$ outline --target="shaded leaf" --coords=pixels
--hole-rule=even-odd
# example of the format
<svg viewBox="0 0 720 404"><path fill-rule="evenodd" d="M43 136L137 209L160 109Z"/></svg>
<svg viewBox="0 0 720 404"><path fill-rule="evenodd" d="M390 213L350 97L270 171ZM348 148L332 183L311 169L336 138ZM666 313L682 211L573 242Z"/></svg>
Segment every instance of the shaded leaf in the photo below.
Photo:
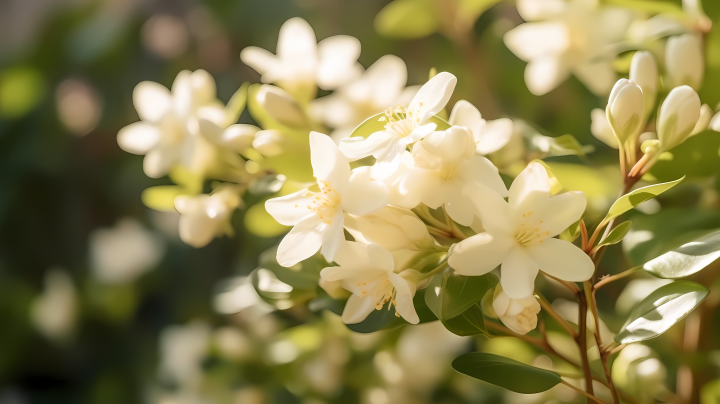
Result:
<svg viewBox="0 0 720 404"><path fill-rule="evenodd" d="M646 271L658 277L668 279L676 279L688 276L698 272L719 258L720 258L720 231L716 231L712 233L685 244L654 259L646 263L643 267Z"/></svg>
<svg viewBox="0 0 720 404"><path fill-rule="evenodd" d="M250 83L245 81L241 86L234 94L231 98L227 104L225 108L226 118L226 125L231 125L237 123L240 116L244 110L247 103L248 87L249 89Z"/></svg>
<svg viewBox="0 0 720 404"><path fill-rule="evenodd" d="M580 235L580 225L582 218L579 219L579 220L572 224L559 235L560 239L565 241L572 242Z"/></svg>
<svg viewBox="0 0 720 404"><path fill-rule="evenodd" d="M491 338L491 335L486 328L484 315L480 303L476 303L459 315L442 321L447 330L459 336L468 336L483 335Z"/></svg>
<svg viewBox="0 0 720 404"><path fill-rule="evenodd" d="M605 219L603 220L607 221L624 213L638 206L639 204L655 197L670 189L682 181L685 177L683 177L677 180L665 183L651 185L637 189L619 198L611 207Z"/></svg>
<svg viewBox="0 0 720 404"><path fill-rule="evenodd" d="M511 359L488 353L467 353L455 359L452 363L452 367L457 371L472 377L504 388L514 392L529 394L544 392L562 382L559 375L553 372L527 365Z"/></svg>
<svg viewBox="0 0 720 404"><path fill-rule="evenodd" d="M620 242L625 236L631 228L632 223L630 220L625 222L621 223L613 229L610 232L607 236L598 243L598 246L603 246L616 244Z"/></svg>
<svg viewBox="0 0 720 404"><path fill-rule="evenodd" d="M488 291L496 286L498 281L494 275L490 274L479 276L464 276L456 274L452 270L447 270L434 276L425 291L425 299L427 305L440 320L448 320L461 314L474 305L479 302Z"/></svg>
<svg viewBox="0 0 720 404"><path fill-rule="evenodd" d="M375 20L375 29L382 35L391 37L408 39L411 38L420 38L431 34L437 30L439 23L437 14L431 1L425 0L395 0L383 8L378 14Z"/></svg>
<svg viewBox="0 0 720 404"><path fill-rule="evenodd" d="M677 281L657 289L635 306L631 311L625 324L616 336L615 341L621 344L643 341L654 338L662 334L693 311L709 294L709 290L702 285L688 281Z"/></svg>
<svg viewBox="0 0 720 404"><path fill-rule="evenodd" d="M360 333L371 333L376 331L395 328L409 324L401 317L397 316L394 306L389 309L387 304L379 310L375 310L362 322L355 324L347 324L346 326L353 331ZM423 293L416 293L413 299L413 304L417 313L421 323L429 322L437 320L437 318L425 303Z"/></svg>

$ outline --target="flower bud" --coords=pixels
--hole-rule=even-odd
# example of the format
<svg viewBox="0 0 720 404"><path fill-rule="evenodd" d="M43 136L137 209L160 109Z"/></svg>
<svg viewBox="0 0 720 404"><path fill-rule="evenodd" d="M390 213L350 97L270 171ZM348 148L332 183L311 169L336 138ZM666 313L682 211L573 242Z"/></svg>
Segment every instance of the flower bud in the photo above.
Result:
<svg viewBox="0 0 720 404"><path fill-rule="evenodd" d="M175 198L175 208L181 214L179 226L180 238L186 243L197 248L205 246L214 238L224 233L233 210L238 207L241 201L238 195L237 188L229 186L220 189L210 195L187 196L182 195Z"/></svg>
<svg viewBox="0 0 720 404"><path fill-rule="evenodd" d="M493 309L503 324L504 324L513 331L520 334L525 334L537 327L537 315L541 309L540 305L533 295L520 299L511 299L502 289L499 284L495 290L495 298L492 305Z"/></svg>
<svg viewBox="0 0 720 404"><path fill-rule="evenodd" d="M642 90L644 103L645 112L643 122L644 124L654 108L657 94L658 74L658 69L656 61L649 51L638 51L633 56L629 74L629 78L640 86Z"/></svg>
<svg viewBox="0 0 720 404"><path fill-rule="evenodd" d="M666 51L666 70L668 74L669 83L671 87L675 87L687 85L698 91L702 83L704 72L704 66L703 49L701 39L697 36L689 33L678 36L672 37L667 40Z"/></svg>
<svg viewBox="0 0 720 404"><path fill-rule="evenodd" d="M610 147L617 149L619 148L618 142L614 135L613 131L609 124L605 110L598 108L596 108L591 111L591 133L598 139Z"/></svg>
<svg viewBox="0 0 720 404"><path fill-rule="evenodd" d="M663 151L669 150L684 142L694 129L700 117L700 110L701 106L698 94L690 86L681 86L673 89L662 104L658 117L658 136Z"/></svg>
<svg viewBox="0 0 720 404"><path fill-rule="evenodd" d="M614 86L610 95L606 111L606 115L612 129L619 144L623 145L626 141L639 132L644 114L643 90L636 83L631 80L625 79L620 79Z"/></svg>
<svg viewBox="0 0 720 404"><path fill-rule="evenodd" d="M713 116L713 112L709 105L703 104L700 110L700 116L690 136L695 135L707 129Z"/></svg>
<svg viewBox="0 0 720 404"><path fill-rule="evenodd" d="M219 142L223 146L237 152L242 153L251 147L256 135L261 129L253 125L243 124L233 124L223 131L220 136Z"/></svg>
<svg viewBox="0 0 720 404"><path fill-rule="evenodd" d="M712 130L718 132L720 132L720 112L718 112L712 117L708 127Z"/></svg>
<svg viewBox="0 0 720 404"><path fill-rule="evenodd" d="M263 130L256 133L252 145L255 149L265 156L270 157L281 154L284 150L283 146L284 138L281 132L274 130Z"/></svg>
<svg viewBox="0 0 720 404"><path fill-rule="evenodd" d="M305 114L300 106L288 92L278 87L267 85L262 85L256 96L257 101L270 116L273 119L282 125L295 129L308 128L308 123Z"/></svg>

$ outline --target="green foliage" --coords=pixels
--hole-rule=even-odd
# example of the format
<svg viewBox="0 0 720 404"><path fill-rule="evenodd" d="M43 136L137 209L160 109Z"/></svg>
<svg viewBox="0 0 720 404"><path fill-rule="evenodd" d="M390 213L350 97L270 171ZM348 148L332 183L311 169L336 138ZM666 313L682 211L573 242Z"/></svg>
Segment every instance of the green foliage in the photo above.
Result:
<svg viewBox="0 0 720 404"><path fill-rule="evenodd" d="M690 178L703 178L715 175L720 171L720 136L715 132L709 131L691 137L670 151L662 154L650 171L651 175L661 181L668 181L680 175L684 175Z"/></svg>
<svg viewBox="0 0 720 404"><path fill-rule="evenodd" d="M426 289L424 294L427 305L437 318L441 320L448 330L456 334L465 336L470 335L489 335L484 324L484 315L479 303L487 292L496 286L498 280L494 275L490 274L469 277L455 274L448 269L442 273L435 275Z"/></svg>
<svg viewBox="0 0 720 404"><path fill-rule="evenodd" d="M638 206L639 204L655 197L670 189L682 181L685 177L683 177L677 180L665 183L651 185L637 189L619 198L611 207L604 221L608 221Z"/></svg>
<svg viewBox="0 0 720 404"><path fill-rule="evenodd" d="M225 110L227 117L227 125L231 125L236 123L244 110L247 103L248 91L250 84L249 82L245 82L233 95L226 105Z"/></svg>
<svg viewBox="0 0 720 404"><path fill-rule="evenodd" d="M626 235L631 227L632 223L630 220L625 222L621 223L613 229L611 231L608 236L601 240L598 244L598 246L604 246L616 244L620 242Z"/></svg>
<svg viewBox="0 0 720 404"><path fill-rule="evenodd" d="M452 367L457 371L472 377L504 388L518 393L533 394L546 391L563 381L559 375L551 371L535 367L504 357L488 353L467 353L455 359L452 363Z"/></svg>
<svg viewBox="0 0 720 404"><path fill-rule="evenodd" d="M684 318L698 306L708 295L709 291L705 286L689 281L677 281L657 289L634 307L631 311L625 324L615 338L616 342L623 344L643 341L657 337L665 332L675 324Z"/></svg>
<svg viewBox="0 0 720 404"><path fill-rule="evenodd" d="M646 271L658 277L668 279L676 279L685 277L698 272L719 258L720 258L720 231L716 231L703 237L696 239L662 255L646 263L643 267Z"/></svg>
<svg viewBox="0 0 720 404"><path fill-rule="evenodd" d="M12 119L13 118L18 118L26 114L37 105L41 101L45 91L45 80L39 71L33 68L25 67L17 67L0 72L0 117Z"/></svg>
<svg viewBox="0 0 720 404"><path fill-rule="evenodd" d="M575 137L569 134L566 134L552 139L551 148L551 154L556 156L573 155L583 156L595 150L593 146L585 146L579 143Z"/></svg>
<svg viewBox="0 0 720 404"><path fill-rule="evenodd" d="M379 310L375 310L362 322L355 324L348 324L347 327L351 330L358 333L372 333L381 330L393 329L401 326L409 324L409 323L397 315L394 306L388 307L389 303ZM426 304L422 293L417 293L413 299L413 304L420 320L420 323L423 323L437 320L437 318Z"/></svg>
<svg viewBox="0 0 720 404"><path fill-rule="evenodd" d="M375 29L382 35L398 38L408 39L425 37L435 32L439 27L438 15L433 4L432 0L395 0L383 8L378 14L375 20Z"/></svg>
<svg viewBox="0 0 720 404"><path fill-rule="evenodd" d="M141 197L143 204L149 208L159 211L170 212L176 212L175 208L174 201L177 196L187 194L185 188L179 186L170 185L166 186L158 186L147 188L142 192Z"/></svg>
<svg viewBox="0 0 720 404"><path fill-rule="evenodd" d="M558 237L563 240L570 242L572 242L577 239L580 235L582 218L572 224L559 235Z"/></svg>

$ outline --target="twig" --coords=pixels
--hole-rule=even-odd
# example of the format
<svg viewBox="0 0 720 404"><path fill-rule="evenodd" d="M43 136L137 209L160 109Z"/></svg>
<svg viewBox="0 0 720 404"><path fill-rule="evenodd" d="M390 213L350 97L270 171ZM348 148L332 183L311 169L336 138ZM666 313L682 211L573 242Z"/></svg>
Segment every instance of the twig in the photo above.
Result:
<svg viewBox="0 0 720 404"><path fill-rule="evenodd" d="M596 291L607 284L623 278L628 276L642 269L642 266L638 266L627 270L615 275L610 276L601 280L594 285L594 290Z"/></svg>
<svg viewBox="0 0 720 404"><path fill-rule="evenodd" d="M605 354L609 357L617 353L618 353L628 345L626 344L622 344L614 348Z"/></svg>
<svg viewBox="0 0 720 404"><path fill-rule="evenodd" d="M544 274L544 275L562 284L572 291L574 295L575 294L579 294L580 290L574 283L568 282L555 277L545 272L540 271Z"/></svg>
<svg viewBox="0 0 720 404"><path fill-rule="evenodd" d="M592 378L587 351L587 340L586 336L587 332L587 302L584 295L582 293L578 293L579 309L579 333L576 338L576 341L579 347L581 359L582 368L585 379L587 393L593 396L594 392L592 384Z"/></svg>
<svg viewBox="0 0 720 404"><path fill-rule="evenodd" d="M547 299L538 292L536 291L538 298L540 304L545 311L552 317L575 339L578 333L568 324L566 320L559 316Z"/></svg>
<svg viewBox="0 0 720 404"><path fill-rule="evenodd" d="M563 380L561 380L561 383L584 395L590 399L600 404L610 404L598 398L591 393L588 393L582 390Z"/></svg>

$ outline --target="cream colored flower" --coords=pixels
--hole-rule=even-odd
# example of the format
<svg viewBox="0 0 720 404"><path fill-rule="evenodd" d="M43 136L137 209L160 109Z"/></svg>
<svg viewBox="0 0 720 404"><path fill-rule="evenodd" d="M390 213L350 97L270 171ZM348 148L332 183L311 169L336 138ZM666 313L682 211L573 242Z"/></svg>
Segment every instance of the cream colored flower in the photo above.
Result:
<svg viewBox="0 0 720 404"><path fill-rule="evenodd" d="M617 149L619 148L618 142L608 121L605 110L598 108L596 108L591 111L591 132L596 138L612 148Z"/></svg>
<svg viewBox="0 0 720 404"><path fill-rule="evenodd" d="M59 341L64 341L72 335L77 315L77 293L71 277L65 271L58 269L51 269L45 275L44 285L45 289L33 302L31 308L31 320L38 330L49 338Z"/></svg>
<svg viewBox="0 0 720 404"><path fill-rule="evenodd" d="M261 74L263 83L275 83L287 90L302 103L306 103L315 96L317 86L325 90L333 89L355 78L362 72L362 68L357 62L360 52L360 43L356 38L343 35L333 36L317 42L313 29L304 19L295 17L285 22L280 30L276 55L264 49L256 47L247 47L240 53L241 60Z"/></svg>
<svg viewBox="0 0 720 404"><path fill-rule="evenodd" d="M175 198L175 207L180 214L179 233L182 240L186 243L197 248L205 246L216 237L226 233L230 226L229 221L233 211L241 204L239 189L235 186L223 186L210 195L187 196L182 195Z"/></svg>
<svg viewBox="0 0 720 404"><path fill-rule="evenodd" d="M322 253L328 261L333 261L340 245L344 238L343 226L345 213L363 216L375 212L387 204L389 191L384 183L372 180L369 168L363 166L351 172L349 162L329 137L321 133L310 132L311 159L314 175L317 179L319 189L315 192L305 189L286 196L268 200L265 205L267 211L281 224L294 227L283 239L277 251L277 258L280 265L289 267L313 255L322 247Z"/></svg>
<svg viewBox="0 0 720 404"><path fill-rule="evenodd" d="M327 281L342 281L344 288L353 293L347 302L342 316L343 322L347 324L361 323L373 310L381 310L387 302L389 310L393 305L398 314L411 324L417 324L419 320L412 301L416 291L419 273L411 269L398 269L391 254L383 248L375 244L365 245L353 242L344 242L335 257L336 262L341 266L324 268L321 272L321 277Z"/></svg>
<svg viewBox="0 0 720 404"><path fill-rule="evenodd" d="M665 67L668 75L669 87L676 87L686 85L691 87L696 91L700 89L703 80L705 63L702 39L698 35L689 33L669 38L667 42L665 56L666 54Z"/></svg>
<svg viewBox="0 0 720 404"><path fill-rule="evenodd" d="M503 324L504 324L513 331L519 334L526 334L537 327L537 315L541 309L540 304L532 294L520 299L514 299L510 297L503 291L499 284L497 287L492 305L493 309Z"/></svg>
<svg viewBox="0 0 720 404"><path fill-rule="evenodd" d="M456 126L463 126L469 128L472 132L476 148L477 154L484 156L497 151L509 143L514 131L514 125L513 121L507 118L503 118L491 121L487 121L483 119L478 109L469 102L465 100L460 100L454 106L449 119L450 124Z"/></svg>
<svg viewBox="0 0 720 404"><path fill-rule="evenodd" d="M118 132L118 143L123 150L135 154L145 154L143 166L147 176L154 178L165 176L174 165L181 165L194 172L203 174L213 162L216 152L211 143L200 134L200 127L197 114L202 110L210 111L215 110L215 115L224 113L223 105L216 97L216 89L214 80L210 74L203 70L193 72L183 71L179 73L172 86L172 91L157 83L146 81L137 85L133 93L134 105L142 121L128 125Z"/></svg>
<svg viewBox="0 0 720 404"><path fill-rule="evenodd" d="M521 59L528 62L525 72L525 81L530 91L536 95L542 95L554 89L572 73L577 77L593 92L600 95L607 94L616 80L616 76L612 64L614 55L609 46L621 40L633 17L632 11L623 8L600 6L598 0L573 0L569 1L545 0L518 0L518 10L523 19L530 22L522 24L505 34L504 40L509 49Z"/></svg>
<svg viewBox="0 0 720 404"><path fill-rule="evenodd" d="M467 276L478 276L489 272L499 265L501 273L500 280L503 290L513 299L523 299L533 292L535 278L540 270L564 280L575 282L588 280L594 271L594 263L584 252L569 242L553 238L581 217L586 207L586 198L582 192L569 192L553 196L550 191L550 180L545 168L540 163L532 163L512 182L507 203L497 192L483 191L480 186L468 187L465 194L476 207L486 231L459 242L449 256L449 264L457 273Z"/></svg>
<svg viewBox="0 0 720 404"><path fill-rule="evenodd" d="M701 109L701 104L698 94L689 86L683 86L675 88L670 92L660 108L658 116L658 137L661 149L665 151L672 149L686 140L690 135L697 124L700 117Z"/></svg>

